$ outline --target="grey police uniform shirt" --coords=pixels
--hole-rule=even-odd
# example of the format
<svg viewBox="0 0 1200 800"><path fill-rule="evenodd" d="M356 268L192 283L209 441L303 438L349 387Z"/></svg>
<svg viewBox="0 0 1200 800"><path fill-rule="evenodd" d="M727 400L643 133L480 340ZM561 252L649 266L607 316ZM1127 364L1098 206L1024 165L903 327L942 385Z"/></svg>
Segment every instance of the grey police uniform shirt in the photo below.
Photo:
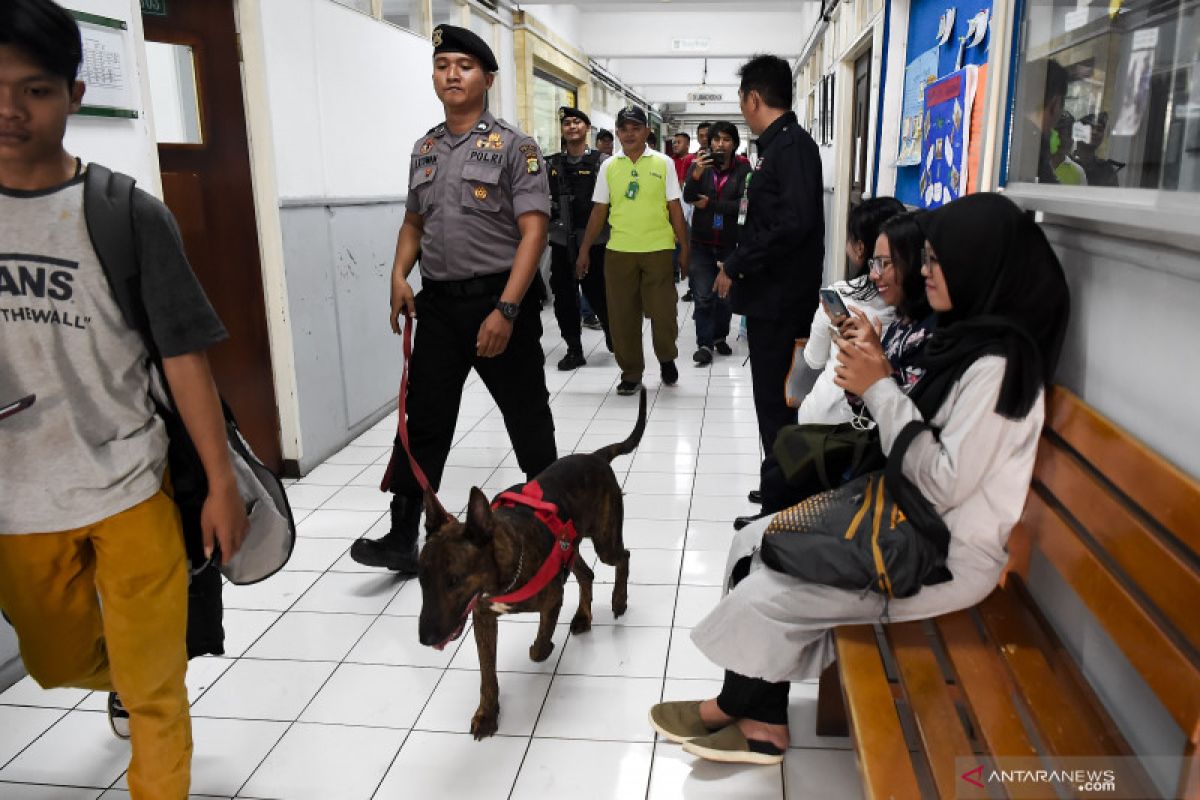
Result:
<svg viewBox="0 0 1200 800"><path fill-rule="evenodd" d="M85 226L82 177L58 187L33 193L0 189L0 340L0 406L30 394L38 396L32 406L0 422L0 534L21 534L71 530L100 522L152 497L161 487L166 458L167 435L149 397L148 355L139 334L127 324L114 298ZM165 358L201 350L225 338L225 332L188 265L175 221L163 204L138 190L134 195L133 212L142 270L142 290L154 341Z"/></svg>
<svg viewBox="0 0 1200 800"><path fill-rule="evenodd" d="M534 211L549 216L550 207L546 165L535 141L511 125L485 112L478 123L467 133L455 137L442 123L415 142L411 159L407 209L423 218L420 267L422 277L437 280L459 280L511 270L521 237L516 218Z"/></svg>

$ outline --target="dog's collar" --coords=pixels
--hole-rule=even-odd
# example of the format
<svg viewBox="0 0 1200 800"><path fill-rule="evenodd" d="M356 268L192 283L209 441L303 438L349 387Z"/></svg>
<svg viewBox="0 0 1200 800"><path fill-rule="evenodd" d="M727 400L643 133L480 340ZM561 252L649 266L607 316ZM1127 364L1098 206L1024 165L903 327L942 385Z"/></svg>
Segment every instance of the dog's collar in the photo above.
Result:
<svg viewBox="0 0 1200 800"><path fill-rule="evenodd" d="M532 510L537 520L548 529L554 539L549 555L538 571L523 587L513 591L511 583L503 594L487 598L493 609L501 613L535 596L557 576L568 571L572 566L576 553L577 534L573 521L561 519L557 505L545 500L540 484L535 480L520 487L518 491L507 491L498 496L492 504L494 508L523 506ZM513 581L518 580L521 573L520 567ZM523 540L521 555L523 559Z"/></svg>

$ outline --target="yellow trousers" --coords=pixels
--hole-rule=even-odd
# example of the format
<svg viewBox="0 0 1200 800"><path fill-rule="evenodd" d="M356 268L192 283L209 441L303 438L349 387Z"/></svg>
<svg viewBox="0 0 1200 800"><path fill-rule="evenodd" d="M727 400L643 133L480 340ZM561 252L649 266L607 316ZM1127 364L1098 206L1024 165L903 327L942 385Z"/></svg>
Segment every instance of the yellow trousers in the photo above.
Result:
<svg viewBox="0 0 1200 800"><path fill-rule="evenodd" d="M185 685L188 570L176 505L161 491L153 497L121 513L84 528L54 533L0 534L0 606L16 628L23 660L31 676L44 688L69 687L118 693L128 713L133 750L127 779L133 798L172 800L186 798L189 789L192 742L188 699Z"/></svg>

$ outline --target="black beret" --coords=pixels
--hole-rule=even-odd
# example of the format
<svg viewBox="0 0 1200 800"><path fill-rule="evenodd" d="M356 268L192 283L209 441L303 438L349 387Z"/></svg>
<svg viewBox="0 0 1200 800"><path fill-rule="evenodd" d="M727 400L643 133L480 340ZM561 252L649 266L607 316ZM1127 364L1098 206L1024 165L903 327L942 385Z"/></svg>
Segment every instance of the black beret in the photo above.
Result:
<svg viewBox="0 0 1200 800"><path fill-rule="evenodd" d="M433 52L435 56L442 53L460 53L470 55L478 59L482 67L489 72L496 72L499 68L493 52L483 39L470 30L460 27L448 25L440 25L432 31Z"/></svg>
<svg viewBox="0 0 1200 800"><path fill-rule="evenodd" d="M580 120L589 126L591 125L590 118L582 111L573 107L563 106L559 108L558 117L561 124L566 118L575 118Z"/></svg>

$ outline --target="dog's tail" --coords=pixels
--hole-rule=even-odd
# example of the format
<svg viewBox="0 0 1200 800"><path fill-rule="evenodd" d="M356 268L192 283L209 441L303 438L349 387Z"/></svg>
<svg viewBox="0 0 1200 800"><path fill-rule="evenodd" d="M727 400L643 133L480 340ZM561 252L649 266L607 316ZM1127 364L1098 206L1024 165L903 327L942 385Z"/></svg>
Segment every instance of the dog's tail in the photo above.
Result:
<svg viewBox="0 0 1200 800"><path fill-rule="evenodd" d="M609 445L594 452L595 455L609 462L619 456L632 453L639 443L645 430L647 417L647 393L644 385L640 390L639 412L636 424L628 438L621 442Z"/></svg>

